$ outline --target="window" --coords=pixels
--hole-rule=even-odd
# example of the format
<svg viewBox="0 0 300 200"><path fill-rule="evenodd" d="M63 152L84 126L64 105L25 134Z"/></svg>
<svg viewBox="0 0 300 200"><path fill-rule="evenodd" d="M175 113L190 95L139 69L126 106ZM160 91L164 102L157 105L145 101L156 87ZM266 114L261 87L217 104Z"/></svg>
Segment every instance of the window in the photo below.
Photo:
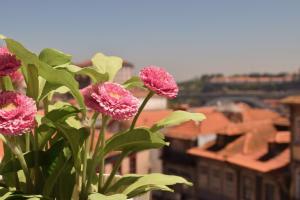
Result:
<svg viewBox="0 0 300 200"><path fill-rule="evenodd" d="M232 172L226 172L225 179L226 177L226 182L233 182L234 180L234 176Z"/></svg>
<svg viewBox="0 0 300 200"><path fill-rule="evenodd" d="M223 189L224 193L227 197L231 197L235 199L236 195L236 190L237 192L236 187L237 187L236 180L235 171L234 171L230 169L226 169L224 176L224 180Z"/></svg>
<svg viewBox="0 0 300 200"><path fill-rule="evenodd" d="M265 191L264 196L265 194L264 200L274 200L275 198L275 187L274 185L270 183L266 183L265 186Z"/></svg>
<svg viewBox="0 0 300 200"><path fill-rule="evenodd" d="M217 168L212 168L210 172L209 183L211 191L220 191L221 189L221 184L222 186L221 181L222 180L221 177L222 173L221 169Z"/></svg>
<svg viewBox="0 0 300 200"><path fill-rule="evenodd" d="M242 189L242 199L245 200L251 200L253 199L254 189L254 184L252 178L248 176L244 176L243 178Z"/></svg>

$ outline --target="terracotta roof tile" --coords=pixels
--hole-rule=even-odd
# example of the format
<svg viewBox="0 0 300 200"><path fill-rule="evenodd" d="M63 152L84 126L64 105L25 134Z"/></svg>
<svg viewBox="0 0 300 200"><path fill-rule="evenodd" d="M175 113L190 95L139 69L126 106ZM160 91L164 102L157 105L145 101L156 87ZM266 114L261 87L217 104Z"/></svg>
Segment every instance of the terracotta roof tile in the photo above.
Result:
<svg viewBox="0 0 300 200"><path fill-rule="evenodd" d="M290 96L285 98L281 100L281 103L286 104L300 104L300 95L296 95L298 96Z"/></svg>
<svg viewBox="0 0 300 200"><path fill-rule="evenodd" d="M288 149L283 150L280 154L269 160L264 162L265 161L254 160L256 159L250 159L242 155L238 155L228 158L227 161L233 164L237 165L250 169L265 173L274 170L281 168L288 165L290 161L290 150Z"/></svg>
<svg viewBox="0 0 300 200"><path fill-rule="evenodd" d="M197 110L206 115L206 119L200 123L196 123L193 121L189 121L177 126L172 127L168 128L163 132L169 137L188 140L195 140L199 134L207 134L223 132L229 122L229 120L221 113L208 108L209 109L201 109L203 110L197 109Z"/></svg>
<svg viewBox="0 0 300 200"><path fill-rule="evenodd" d="M193 121L188 121L178 126L170 127L172 128L167 128L164 132L166 136L179 139L189 140L193 140L197 138L197 136L201 134L201 132L200 123L196 123Z"/></svg>
<svg viewBox="0 0 300 200"><path fill-rule="evenodd" d="M255 121L268 119L270 120L274 120L280 117L281 116L277 113L273 111L266 109L261 109L251 108L249 109L243 109L242 113L243 117L243 121Z"/></svg>
<svg viewBox="0 0 300 200"><path fill-rule="evenodd" d="M188 150L187 154L188 153L195 156L207 158L215 160L224 161L230 162L230 163L244 167L261 172L267 172L286 166L290 162L290 158L289 149L286 149L276 156L266 161L262 161L258 160L268 152L268 143L271 141L275 141L281 143L289 142L290 138L290 133L287 131L283 131L277 132L270 122L261 123L261 126L256 126L256 128L250 132L248 132L227 145L222 149L218 151L209 151L206 146L205 149L197 147ZM267 123L264 125L262 124Z"/></svg>

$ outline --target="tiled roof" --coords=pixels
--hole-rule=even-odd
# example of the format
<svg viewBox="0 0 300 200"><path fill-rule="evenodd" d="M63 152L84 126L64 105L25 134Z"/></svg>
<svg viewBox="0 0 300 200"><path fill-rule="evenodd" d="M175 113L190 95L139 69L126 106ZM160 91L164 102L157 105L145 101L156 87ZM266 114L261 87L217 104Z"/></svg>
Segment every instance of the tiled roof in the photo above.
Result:
<svg viewBox="0 0 300 200"><path fill-rule="evenodd" d="M300 95L296 95L298 96L290 96L285 98L281 100L281 103L286 104L300 104Z"/></svg>
<svg viewBox="0 0 300 200"><path fill-rule="evenodd" d="M175 126L168 128L164 131L165 135L169 137L188 140L195 140L199 134L207 134L219 132L222 132L225 128L229 121L222 113L218 112L213 109L203 107L205 108L192 109L188 111L202 113L207 116L206 117L206 118L203 122L199 123L195 123L194 121L190 121L180 124L182 125Z"/></svg>
<svg viewBox="0 0 300 200"><path fill-rule="evenodd" d="M204 148L195 147L188 150L189 154L199 157L207 158L215 160L224 161L237 165L261 172L268 172L286 166L290 161L290 154L288 148L284 150L279 154L266 161L261 161L258 159L268 153L268 146L269 142L282 143L286 143L290 142L290 132L284 131L277 132L271 124L270 122L269 125L256 126L256 129L241 136L229 143L225 147L218 151L210 151L208 147Z"/></svg>
<svg viewBox="0 0 300 200"><path fill-rule="evenodd" d="M196 123L193 121L189 121L177 126L171 127L166 129L164 132L166 136L174 138L188 140L192 140L196 139L199 134L201 134L201 132L200 123Z"/></svg>
<svg viewBox="0 0 300 200"><path fill-rule="evenodd" d="M243 119L243 121L254 121L263 120L267 119L274 120L280 117L281 116L277 113L273 111L266 109L247 108L244 107L242 111Z"/></svg>
<svg viewBox="0 0 300 200"><path fill-rule="evenodd" d="M242 155L238 155L228 158L227 161L233 164L244 167L249 169L254 170L265 173L274 170L279 169L283 167L288 165L290 162L290 149L285 149L285 150L280 153L280 154L269 160L264 162L265 161L254 160L256 159L250 159Z"/></svg>
<svg viewBox="0 0 300 200"><path fill-rule="evenodd" d="M164 132L167 136L180 139L188 139L193 140L197 138L201 134L211 134L213 133L225 135L238 135L253 131L259 131L270 130L274 131L275 130L273 126L278 119L282 121L287 119L281 117L278 114L268 110L262 109L252 109L249 107L241 104L242 111L244 116L243 122L232 122L221 112L217 111L215 107L210 107L192 108L188 111L194 112L198 112L202 113L206 115L206 119L200 123L195 123L191 121L183 124L166 129Z"/></svg>

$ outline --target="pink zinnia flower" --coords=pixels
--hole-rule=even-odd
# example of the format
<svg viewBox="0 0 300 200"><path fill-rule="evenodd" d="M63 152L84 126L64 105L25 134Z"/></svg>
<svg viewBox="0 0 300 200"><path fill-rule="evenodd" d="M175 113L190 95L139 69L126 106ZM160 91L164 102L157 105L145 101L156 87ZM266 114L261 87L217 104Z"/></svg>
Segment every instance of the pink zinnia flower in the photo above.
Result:
<svg viewBox="0 0 300 200"><path fill-rule="evenodd" d="M21 61L17 60L15 55L11 54L8 49L4 47L0 47L0 76L5 76L14 72L21 66Z"/></svg>
<svg viewBox="0 0 300 200"><path fill-rule="evenodd" d="M85 100L85 104L90 108L98 112L102 113L111 117L116 120L126 120L132 117L136 114L138 109L139 103L138 99L132 95L129 91L123 88L120 84L107 82L106 83L89 86L83 89L82 92Z"/></svg>
<svg viewBox="0 0 300 200"><path fill-rule="evenodd" d="M6 135L19 135L31 130L35 124L35 115L37 111L36 105L33 99L21 94L16 92L9 91L7 92L1 92L0 95L0 133Z"/></svg>
<svg viewBox="0 0 300 200"><path fill-rule="evenodd" d="M144 84L147 88L153 91L157 94L161 96L164 96L168 98L174 98L177 96L178 92L178 87L175 80L174 80L173 76L163 69L159 67L155 66L147 66L140 71L140 77Z"/></svg>

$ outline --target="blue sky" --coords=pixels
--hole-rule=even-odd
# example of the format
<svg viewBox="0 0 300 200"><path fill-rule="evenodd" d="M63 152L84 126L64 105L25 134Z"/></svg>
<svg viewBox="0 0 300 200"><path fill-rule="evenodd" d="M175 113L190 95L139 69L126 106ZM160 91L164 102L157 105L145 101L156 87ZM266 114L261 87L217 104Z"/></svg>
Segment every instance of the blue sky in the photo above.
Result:
<svg viewBox="0 0 300 200"><path fill-rule="evenodd" d="M269 1L251 1L185 0L154 0L148 1L144 0L76 1L62 1L54 0L48 1L28 0L24 1L10 0L2 0L0 4L0 33L20 41L27 47L37 52L46 47L52 47L74 55L74 61L86 60L96 52L119 56L134 63L137 70L146 65L155 64L167 68L179 81L199 76L205 73L223 73L227 74L249 72L269 72L296 71L300 66L300 1L279 1L275 0Z"/></svg>

